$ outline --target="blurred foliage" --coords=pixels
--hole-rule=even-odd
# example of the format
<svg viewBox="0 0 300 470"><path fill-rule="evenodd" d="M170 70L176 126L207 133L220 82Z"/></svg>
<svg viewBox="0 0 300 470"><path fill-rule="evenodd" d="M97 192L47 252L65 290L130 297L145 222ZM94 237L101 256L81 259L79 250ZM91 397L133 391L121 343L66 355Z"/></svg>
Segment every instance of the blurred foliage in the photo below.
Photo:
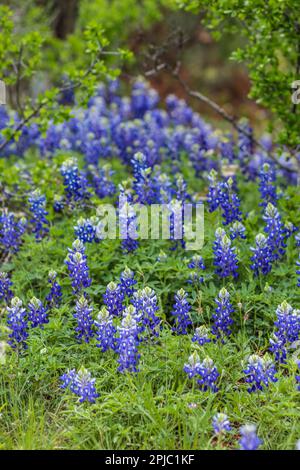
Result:
<svg viewBox="0 0 300 470"><path fill-rule="evenodd" d="M281 142L292 147L300 144L298 127L299 121L299 112L291 100L292 92L292 83L300 77L300 34L299 5L293 0L249 0L245 1L237 0L180 0L178 4L194 12L203 12L205 24L213 31L215 38L222 39L224 31L245 36L247 40L243 48L238 48L232 55L232 59L247 64L252 85L249 96L273 112L274 118L272 125L281 127L280 138Z"/></svg>

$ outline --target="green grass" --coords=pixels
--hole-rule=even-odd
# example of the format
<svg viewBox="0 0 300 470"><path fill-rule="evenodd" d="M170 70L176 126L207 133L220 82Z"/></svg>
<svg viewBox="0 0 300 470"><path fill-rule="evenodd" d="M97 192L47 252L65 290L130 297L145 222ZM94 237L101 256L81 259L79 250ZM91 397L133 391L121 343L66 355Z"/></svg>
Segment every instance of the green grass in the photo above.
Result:
<svg viewBox="0 0 300 470"><path fill-rule="evenodd" d="M238 447L239 427L248 422L256 423L264 449L293 449L300 436L300 395L295 386L296 365L291 357L285 366L280 366L278 376L279 380L262 393L249 394L243 379L243 363L251 353L263 354L268 348L269 337L272 333L276 307L285 299L295 307L299 306L300 290L297 286L296 265L297 251L292 240L288 242L286 257L267 277L255 279L249 267L249 246L253 245L254 236L263 228L257 189L253 183L239 182L243 213L246 215L247 242L238 242L240 263L240 275L237 281L223 281L214 276L212 248L215 230L221 223L220 213L205 214L205 244L201 253L207 266L204 283L198 290L187 283L189 271L185 259L193 255L183 250L169 251L168 241L143 241L135 253L125 256L121 254L120 241L107 241L87 246L87 255L93 284L87 290L94 308L94 317L102 304L102 295L109 281L116 280L126 265L135 271L139 289L149 284L158 294L163 328L160 338L155 342L140 345L140 373L131 375L119 373L116 355L111 352L101 353L94 343L80 345L75 341L73 312L75 302L64 262L67 252L74 238L73 226L79 217L94 213L95 209L81 210L62 216L53 213L50 205L55 194L63 194L63 189L58 169L65 156L59 154L51 164L31 153L18 167L12 162L0 161L1 179L13 193L18 183L18 194L7 202L10 209L22 214L24 210L24 197L31 184L23 168L29 170L33 182L46 194L49 204L50 235L40 243L36 243L32 235L27 235L19 253L11 257L4 257L1 269L11 273L15 293L26 304L32 296L44 299L48 291L47 277L49 269L56 269L63 288L63 306L50 312L50 322L42 329L31 330L26 353L19 355L8 347L0 365L0 449L230 449ZM192 307L193 325L209 324L215 304L214 300L222 285L228 289L235 309L233 333L225 344L209 343L199 355L207 354L213 359L221 375L218 393L200 392L182 370L193 348L191 335L180 337L173 334L169 322L174 293L183 286L188 292ZM79 368L85 366L97 380L97 391L101 394L95 404L78 403L76 396L60 389L59 376L69 368ZM278 205L284 219L300 225L299 207L300 199L297 188L287 188ZM221 411L227 413L234 428L225 438L217 440L213 437L211 422L213 415ZM6 313L3 305L0 310L0 341L7 341ZM189 187L200 192L205 189L203 182L197 181L185 167L185 174L188 178ZM127 174L115 160L116 181L121 181ZM162 262L155 261L162 248L169 256Z"/></svg>

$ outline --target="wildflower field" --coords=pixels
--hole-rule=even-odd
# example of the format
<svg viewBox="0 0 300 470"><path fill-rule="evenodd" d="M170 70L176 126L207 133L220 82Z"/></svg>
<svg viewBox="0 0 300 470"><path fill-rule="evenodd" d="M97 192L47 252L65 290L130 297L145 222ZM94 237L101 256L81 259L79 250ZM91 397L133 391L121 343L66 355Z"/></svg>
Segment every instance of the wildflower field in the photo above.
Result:
<svg viewBox="0 0 300 470"><path fill-rule="evenodd" d="M0 449L90 449L290 450L300 446L300 230L299 153L278 144L274 136L264 134L256 136L248 121L241 121L233 131L211 122L193 107L193 102L169 93L165 98L144 78L136 77L129 82L121 76L95 80L85 104L80 103L72 86L60 89L59 97L47 97L60 113L59 121L47 114L38 121L28 120L6 103L0 109ZM171 236L144 239L137 234L140 227L136 203L148 207L159 203L168 210ZM186 237L176 237L175 216L184 216L187 204L203 209L203 244L189 250ZM115 237L107 238L103 207L115 209L117 224ZM64 116L64 105L68 106L71 114Z"/></svg>

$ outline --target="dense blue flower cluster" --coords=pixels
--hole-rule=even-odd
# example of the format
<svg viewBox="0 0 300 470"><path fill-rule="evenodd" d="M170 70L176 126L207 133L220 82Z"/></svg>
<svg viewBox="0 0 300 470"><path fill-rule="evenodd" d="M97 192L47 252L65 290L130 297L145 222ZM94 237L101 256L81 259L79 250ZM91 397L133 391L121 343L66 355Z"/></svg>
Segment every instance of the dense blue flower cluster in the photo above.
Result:
<svg viewBox="0 0 300 470"><path fill-rule="evenodd" d="M49 273L48 277L48 281L50 284L50 291L46 298L46 300L50 306L51 307L59 307L61 303L62 295L62 290L60 284L56 281L57 275L58 274L54 271L52 269Z"/></svg>
<svg viewBox="0 0 300 470"><path fill-rule="evenodd" d="M151 335L158 336L159 332L159 326L161 319L155 314L159 309L157 302L157 297L153 289L146 287L143 289L133 293L132 303L136 310L137 317L140 317L143 325L150 333Z"/></svg>
<svg viewBox="0 0 300 470"><path fill-rule="evenodd" d="M119 210L119 216L120 236L122 240L121 246L124 253L129 253L136 250L139 245L137 238L138 238L137 231L137 220L136 213L133 206L133 198L131 193L130 193L122 187L120 187Z"/></svg>
<svg viewBox="0 0 300 470"><path fill-rule="evenodd" d="M212 328L212 333L218 338L222 338L231 334L230 326L234 323L233 322L231 315L234 310L230 301L230 296L228 292L225 288L222 288L219 293L217 298L215 299L217 306L215 310L215 314L211 315L214 322Z"/></svg>
<svg viewBox="0 0 300 470"><path fill-rule="evenodd" d="M0 272L0 302L3 301L8 304L11 299L12 299L13 295L11 288L12 284L12 283L7 273L3 272Z"/></svg>
<svg viewBox="0 0 300 470"><path fill-rule="evenodd" d="M198 355L195 351L189 358L188 363L184 365L184 370L188 375L189 378L193 378L196 377L200 390L204 391L210 390L213 392L217 392L218 390L216 383L220 374L219 373L211 358L207 357L201 362Z"/></svg>
<svg viewBox="0 0 300 470"><path fill-rule="evenodd" d="M102 199L103 198L113 196L116 192L116 187L111 179L113 172L109 164L107 164L100 168L93 166L89 166L89 173L91 176L91 183L97 196Z"/></svg>
<svg viewBox="0 0 300 470"><path fill-rule="evenodd" d="M93 309L88 303L88 301L83 295L77 300L75 310L74 317L77 321L77 325L75 329L77 335L76 337L79 342L84 341L88 344L90 340L94 335L93 329L94 323L91 313Z"/></svg>
<svg viewBox="0 0 300 470"><path fill-rule="evenodd" d="M103 295L103 301L110 315L115 316L120 316L122 313L124 308L124 304L123 304L125 296L124 291L121 286L111 281L107 286L105 293Z"/></svg>
<svg viewBox="0 0 300 470"><path fill-rule="evenodd" d="M74 369L68 371L60 377L62 382L61 388L68 389L79 397L79 402L81 403L85 401L92 403L94 403L96 399L100 396L96 391L95 383L96 379L92 377L90 372L83 368L78 371L78 372Z"/></svg>
<svg viewBox="0 0 300 470"><path fill-rule="evenodd" d="M281 217L278 210L275 206L268 202L263 218L266 223L265 231L268 236L268 245L271 250L271 261L275 261L282 257L285 253L285 232Z"/></svg>
<svg viewBox="0 0 300 470"><path fill-rule="evenodd" d="M122 320L121 325L117 327L118 335L117 340L117 344L116 349L119 356L118 360L119 364L118 371L123 372L127 371L130 372L138 372L137 365L140 356L138 353L138 349L139 339L138 335L139 331L137 323L135 319L136 312L135 307L132 305L125 309Z"/></svg>
<svg viewBox="0 0 300 470"><path fill-rule="evenodd" d="M213 169L209 176L209 180L210 184L207 198L210 212L214 212L219 206L222 210L223 224L226 225L230 224L236 221L241 221L240 201L235 191L235 181L230 177L227 181L219 182L217 180L217 175Z"/></svg>
<svg viewBox="0 0 300 470"><path fill-rule="evenodd" d="M203 346L206 342L207 343L211 342L211 338L209 336L210 333L207 327L203 325L201 326L196 328L196 329L192 338L192 342L194 342L198 344L199 346Z"/></svg>
<svg viewBox="0 0 300 470"><path fill-rule="evenodd" d="M69 201L82 201L89 198L90 194L88 191L88 184L86 176L84 172L80 172L78 166L76 159L69 159L65 162L64 162L60 169L61 174L63 177L63 182L67 199Z"/></svg>
<svg viewBox="0 0 300 470"><path fill-rule="evenodd" d="M291 343L298 340L300 337L300 311L293 309L293 307L285 301L280 305L279 305L276 311L276 315L277 319L274 323L276 330L270 340L270 351L274 353L276 361L278 361L282 363L286 363L287 351L287 346Z"/></svg>
<svg viewBox="0 0 300 470"><path fill-rule="evenodd" d="M47 311L47 308L43 305L42 301L38 299L35 297L33 297L28 304L28 321L31 322L31 326L32 328L39 327L37 326L43 327L43 325L49 322Z"/></svg>
<svg viewBox="0 0 300 470"><path fill-rule="evenodd" d="M121 290L125 296L131 297L135 291L134 285L138 282L134 279L134 272L127 267L126 267L120 276L120 281L119 286Z"/></svg>
<svg viewBox="0 0 300 470"><path fill-rule="evenodd" d="M133 189L136 194L137 202L143 204L153 204L157 202L158 189L155 184L153 177L153 173L152 168L148 166L145 155L140 152L135 154L132 160L133 174L134 179L133 182Z"/></svg>
<svg viewBox="0 0 300 470"><path fill-rule="evenodd" d="M85 219L81 217L78 221L76 226L74 227L75 237L80 240L84 243L92 243L96 238L96 231L97 221L98 223L97 217L93 217L86 219Z"/></svg>
<svg viewBox="0 0 300 470"><path fill-rule="evenodd" d="M72 281L72 285L74 293L78 294L85 288L89 287L91 284L91 280L89 276L89 269L87 265L87 258L85 254L85 248L82 242L77 239L72 243L72 249L68 248L68 256L65 262L69 271L69 275Z"/></svg>
<svg viewBox="0 0 300 470"><path fill-rule="evenodd" d="M231 426L228 417L225 413L217 413L213 418L212 423L213 429L215 434L217 435L222 434L231 430Z"/></svg>
<svg viewBox="0 0 300 470"><path fill-rule="evenodd" d="M248 360L247 368L242 371L246 374L245 381L251 386L247 389L249 393L254 392L258 390L263 390L264 387L268 387L270 382L275 382L279 379L275 378L276 370L272 360L267 357L261 357L257 355L251 355Z"/></svg>
<svg viewBox="0 0 300 470"><path fill-rule="evenodd" d="M238 275L238 262L235 247L232 247L232 242L227 236L225 232L222 228L218 228L215 235L216 237L213 247L214 255L215 255L214 264L216 268L215 273L221 277L233 276L235 279Z"/></svg>
<svg viewBox="0 0 300 470"><path fill-rule="evenodd" d="M241 437L239 442L241 451L242 450L257 450L257 449L262 443L261 439L259 439L256 433L256 426L252 424L248 424L243 426L240 428Z"/></svg>
<svg viewBox="0 0 300 470"><path fill-rule="evenodd" d="M63 197L55 194L53 204L53 208L56 213L61 213L63 210L65 206L65 202Z"/></svg>
<svg viewBox="0 0 300 470"><path fill-rule="evenodd" d="M113 319L110 315L108 310L103 306L99 313L95 322L96 330L97 343L97 347L101 348L101 351L104 352L110 349L115 349L115 336L116 330L113 324Z"/></svg>
<svg viewBox="0 0 300 470"><path fill-rule="evenodd" d="M266 162L259 173L259 188L262 202L259 204L265 209L270 202L274 206L276 205L278 197L276 191L276 173L273 167Z"/></svg>
<svg viewBox="0 0 300 470"><path fill-rule="evenodd" d="M29 205L29 209L32 215L32 219L30 221L33 227L33 232L37 241L40 241L49 231L48 227L49 223L46 217L49 213L45 210L46 204L46 197L42 194L38 188L30 193L28 200Z"/></svg>
<svg viewBox="0 0 300 470"><path fill-rule="evenodd" d="M27 223L24 217L18 220L14 214L10 212L4 211L0 216L0 244L5 252L10 252L14 253L18 251L19 248L22 241L22 236L25 231Z"/></svg>
<svg viewBox="0 0 300 470"><path fill-rule="evenodd" d="M26 310L22 306L22 301L18 297L14 297L11 302L11 307L7 307L7 324L11 332L9 335L9 339L8 343L10 344L12 348L25 349L27 348L28 328L28 324Z"/></svg>
<svg viewBox="0 0 300 470"><path fill-rule="evenodd" d="M251 258L252 263L250 267L254 272L257 277L261 273L264 275L268 274L272 268L272 251L267 237L262 234L258 234L255 239L256 247L250 247L250 249L253 253L253 256Z"/></svg>
<svg viewBox="0 0 300 470"><path fill-rule="evenodd" d="M187 329L191 322L189 314L191 307L187 299L187 294L184 289L180 289L175 295L175 302L172 309L171 314L174 318L174 322L173 331L179 334L187 334Z"/></svg>

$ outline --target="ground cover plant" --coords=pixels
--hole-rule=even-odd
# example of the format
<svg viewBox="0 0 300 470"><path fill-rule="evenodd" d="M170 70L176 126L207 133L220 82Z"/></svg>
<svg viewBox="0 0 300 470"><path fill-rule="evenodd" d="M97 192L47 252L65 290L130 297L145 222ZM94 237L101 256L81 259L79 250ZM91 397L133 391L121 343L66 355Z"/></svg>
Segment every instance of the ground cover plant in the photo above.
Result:
<svg viewBox="0 0 300 470"><path fill-rule="evenodd" d="M112 77L97 83L93 72L85 105L74 97L73 87L57 89L50 98L52 109L46 110L41 122L27 122L14 132L23 118L3 105L0 109L0 183L1 187L0 228L0 449L245 449L296 449L300 437L300 227L297 153L275 145L269 137L263 136L255 144L250 125L241 124L236 134L230 134L210 124L184 100L172 95L163 100L144 78L138 77L129 84ZM184 211L184 203L204 206L204 246L196 250L188 250L185 239L176 239L173 226L169 239L139 239L132 236L105 238L105 223L99 212L104 204L117 208L122 227L128 229L137 223L134 203L146 205L166 204L174 224L175 210ZM69 103L69 113L59 108L59 123L54 119L56 101ZM129 217L123 221L119 197L125 197Z"/></svg>

